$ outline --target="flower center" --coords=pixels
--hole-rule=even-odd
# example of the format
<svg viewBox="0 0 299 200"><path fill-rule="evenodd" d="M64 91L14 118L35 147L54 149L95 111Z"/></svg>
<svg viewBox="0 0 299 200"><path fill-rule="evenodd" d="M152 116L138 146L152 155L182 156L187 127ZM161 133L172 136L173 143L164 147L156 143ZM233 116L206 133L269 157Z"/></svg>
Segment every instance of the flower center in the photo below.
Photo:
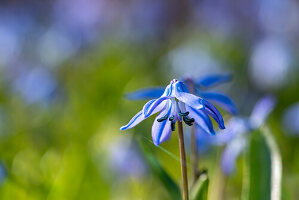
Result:
<svg viewBox="0 0 299 200"><path fill-rule="evenodd" d="M168 113L164 116L160 118L157 119L158 122L162 122L168 119L170 122L171 120L171 130L174 131L175 129L175 124L177 120L184 121L188 126L192 126L195 121L194 118L192 118L188 117L189 113L190 112L186 111L185 104L179 101L178 101L174 98L170 98L169 106L168 109L170 109Z"/></svg>

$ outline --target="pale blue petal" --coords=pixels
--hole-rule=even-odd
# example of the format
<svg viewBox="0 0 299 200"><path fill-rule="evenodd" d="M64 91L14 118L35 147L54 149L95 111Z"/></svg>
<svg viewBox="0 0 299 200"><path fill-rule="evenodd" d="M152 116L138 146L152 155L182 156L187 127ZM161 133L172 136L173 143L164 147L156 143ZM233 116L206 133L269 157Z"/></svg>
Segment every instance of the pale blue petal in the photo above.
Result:
<svg viewBox="0 0 299 200"><path fill-rule="evenodd" d="M147 117L151 115L152 113L156 108L157 107L164 101L171 98L170 96L163 96L165 97L161 97L157 99L151 100L144 105L143 109L143 113L145 117Z"/></svg>
<svg viewBox="0 0 299 200"><path fill-rule="evenodd" d="M231 74L211 74L213 75L206 76L197 80L195 80L195 84L201 87L212 87L217 85L223 83L227 82L231 80Z"/></svg>
<svg viewBox="0 0 299 200"><path fill-rule="evenodd" d="M237 109L233 101L227 96L223 94L214 92L200 92L200 96L204 97L203 98L208 100L220 106L220 107L234 115L237 114Z"/></svg>
<svg viewBox="0 0 299 200"><path fill-rule="evenodd" d="M164 92L161 97L169 96L173 96L174 88L174 84L172 80L169 85L167 85L164 91Z"/></svg>
<svg viewBox="0 0 299 200"><path fill-rule="evenodd" d="M216 107L212 104L205 100L203 100L204 106L205 104L205 108L204 110L206 113L207 114L211 116L217 123L220 129L225 129L223 117L222 116Z"/></svg>
<svg viewBox="0 0 299 200"><path fill-rule="evenodd" d="M173 89L174 84L172 80L171 82L166 88L164 92L161 97L158 98L150 101L146 103L144 107L143 108L143 113L147 118L150 114L151 116L152 111L162 102L173 97L174 97L174 87Z"/></svg>
<svg viewBox="0 0 299 200"><path fill-rule="evenodd" d="M135 115L130 121L127 125L121 127L120 130L124 130L132 128L138 124L145 119L154 114L160 111L165 107L166 103L164 102L163 101L160 105L156 106L154 110L152 111L150 115L146 117L143 113L143 110L142 110ZM149 101L150 102L153 100Z"/></svg>
<svg viewBox="0 0 299 200"><path fill-rule="evenodd" d="M160 113L159 114L156 118L153 124L152 129L152 135L153 143L157 146L159 145L168 138L169 138L171 131L171 121L167 119L161 122L159 122L156 120L167 115L169 116L171 112L171 105L170 108L166 109L166 108Z"/></svg>
<svg viewBox="0 0 299 200"><path fill-rule="evenodd" d="M198 110L204 108L202 101L203 99L192 94L186 92L188 92L188 91L186 87L182 82L178 81L175 85L175 90L174 94L177 99L182 102Z"/></svg>
<svg viewBox="0 0 299 200"><path fill-rule="evenodd" d="M223 173L227 175L229 175L233 173L235 169L236 163L237 158L242 151L243 151L247 144L246 138L240 137L234 140L227 145L222 155L221 165Z"/></svg>
<svg viewBox="0 0 299 200"><path fill-rule="evenodd" d="M257 102L254 108L250 117L250 121L252 126L252 128L257 128L263 125L268 116L274 108L276 103L276 99L272 96L266 96Z"/></svg>
<svg viewBox="0 0 299 200"><path fill-rule="evenodd" d="M143 116L143 111L141 111L137 113L130 121L127 125L121 127L120 130L124 130L129 129L135 126L145 119L144 114Z"/></svg>
<svg viewBox="0 0 299 200"><path fill-rule="evenodd" d="M151 99L153 100L149 100L143 107L143 114L146 110L146 113L150 107L157 99Z"/></svg>
<svg viewBox="0 0 299 200"><path fill-rule="evenodd" d="M179 101L183 102L188 105L194 108L195 109L200 110L198 109L203 109L204 107L203 102L202 104L202 100L201 98L191 94L183 92L178 92L177 94L176 92L176 97Z"/></svg>
<svg viewBox="0 0 299 200"><path fill-rule="evenodd" d="M135 91L136 92L129 93L125 95L127 99L132 100L142 100L151 99L155 99L159 97L164 93L165 89L166 88L159 87L155 87L157 88L147 88Z"/></svg>
<svg viewBox="0 0 299 200"><path fill-rule="evenodd" d="M196 124L202 128L206 133L211 134L215 134L213 127L212 121L211 120L207 114L206 114L201 110L197 110L189 106L186 106L186 109L189 113L188 117L189 116L190 118L194 118Z"/></svg>

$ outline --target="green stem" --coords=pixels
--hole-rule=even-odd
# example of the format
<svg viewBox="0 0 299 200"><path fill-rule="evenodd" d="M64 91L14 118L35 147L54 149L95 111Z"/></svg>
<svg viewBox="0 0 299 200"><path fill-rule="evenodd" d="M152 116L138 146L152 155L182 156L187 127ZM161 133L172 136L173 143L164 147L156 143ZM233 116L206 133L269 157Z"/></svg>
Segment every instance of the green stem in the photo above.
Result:
<svg viewBox="0 0 299 200"><path fill-rule="evenodd" d="M181 170L182 180L182 184L183 188L182 193L182 199L184 200L188 200L188 185L187 170L186 153L185 154L184 139L183 134L182 121L181 123L178 119L178 129L180 152Z"/></svg>

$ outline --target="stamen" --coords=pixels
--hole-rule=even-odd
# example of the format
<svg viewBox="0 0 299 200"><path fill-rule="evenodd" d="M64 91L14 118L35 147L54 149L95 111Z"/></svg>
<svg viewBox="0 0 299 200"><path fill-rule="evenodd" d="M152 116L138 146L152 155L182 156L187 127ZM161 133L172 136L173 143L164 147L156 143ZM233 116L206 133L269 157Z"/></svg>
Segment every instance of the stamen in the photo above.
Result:
<svg viewBox="0 0 299 200"><path fill-rule="evenodd" d="M172 120L171 123L171 130L174 131L175 131L175 121Z"/></svg>
<svg viewBox="0 0 299 200"><path fill-rule="evenodd" d="M167 119L168 117L168 115L165 115L165 116L158 119L156 120L159 122L161 122Z"/></svg>
<svg viewBox="0 0 299 200"><path fill-rule="evenodd" d="M193 119L195 118L189 118L185 116L184 115L183 119L186 124L190 126L192 126L195 120Z"/></svg>
<svg viewBox="0 0 299 200"><path fill-rule="evenodd" d="M183 117L190 115L189 114L188 110L187 112L178 112L178 114Z"/></svg>

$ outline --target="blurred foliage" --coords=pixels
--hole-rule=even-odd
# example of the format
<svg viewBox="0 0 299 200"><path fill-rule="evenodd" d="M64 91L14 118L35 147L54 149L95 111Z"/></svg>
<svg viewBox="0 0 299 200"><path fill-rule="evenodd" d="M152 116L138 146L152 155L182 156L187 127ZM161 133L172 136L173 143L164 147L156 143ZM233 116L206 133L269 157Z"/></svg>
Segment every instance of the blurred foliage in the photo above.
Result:
<svg viewBox="0 0 299 200"><path fill-rule="evenodd" d="M207 200L208 193L209 179L206 174L201 174L201 175L193 187L191 191L191 199L194 200Z"/></svg>

